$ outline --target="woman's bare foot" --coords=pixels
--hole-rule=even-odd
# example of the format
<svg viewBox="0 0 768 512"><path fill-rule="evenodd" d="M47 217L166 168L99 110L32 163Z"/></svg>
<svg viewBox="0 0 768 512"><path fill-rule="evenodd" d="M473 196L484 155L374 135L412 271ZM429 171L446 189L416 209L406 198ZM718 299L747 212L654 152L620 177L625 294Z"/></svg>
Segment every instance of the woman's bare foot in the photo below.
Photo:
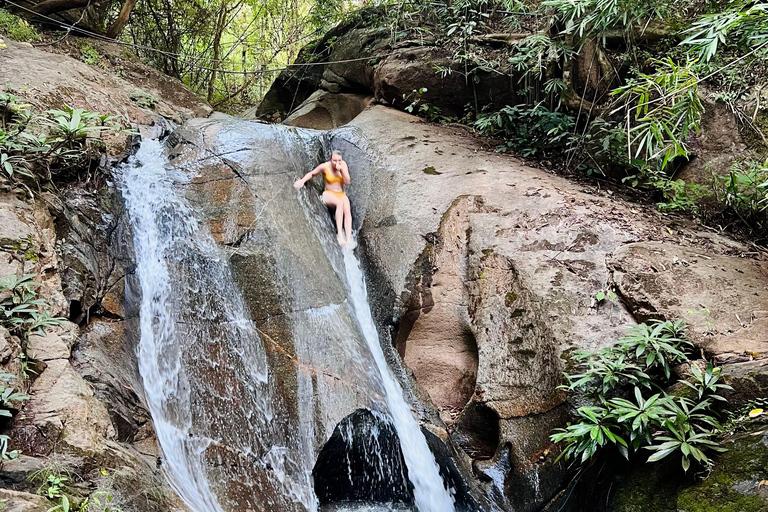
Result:
<svg viewBox="0 0 768 512"><path fill-rule="evenodd" d="M346 241L343 234L339 233L338 235L337 233L337 239L340 246L344 246L346 245Z"/></svg>

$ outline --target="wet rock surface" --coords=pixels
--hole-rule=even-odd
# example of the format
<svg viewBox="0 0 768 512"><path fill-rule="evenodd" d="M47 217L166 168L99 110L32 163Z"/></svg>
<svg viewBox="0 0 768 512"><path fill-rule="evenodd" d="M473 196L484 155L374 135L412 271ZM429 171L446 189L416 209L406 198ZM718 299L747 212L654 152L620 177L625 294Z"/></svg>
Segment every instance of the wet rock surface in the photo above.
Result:
<svg viewBox="0 0 768 512"><path fill-rule="evenodd" d="M382 161L372 180L372 192L362 230L367 256L377 271L381 317L401 318L393 340L421 386L440 397L440 380L451 374L433 360L455 353L455 346L467 346L468 331L478 348L476 386L464 410L444 406L442 417L449 422L451 434L471 458L476 475L487 482L489 496L498 493L514 510L532 510L551 499L564 484L565 468L553 462L559 451L548 439L549 432L569 419L564 395L556 389L569 349L597 349L615 341L629 324L649 317L640 306L654 304L655 317L690 320L694 342L711 356L727 362L737 352L753 366L738 373L751 382L753 395L764 389L764 357L759 351L745 355L741 339L760 350L760 312L768 280L762 273L765 259L747 248L676 217L662 215L650 208L626 203L593 189L576 190L565 180L529 168L513 158L486 153L461 131L426 124L406 115L373 106L353 121ZM645 253L635 252L649 247L665 249L665 269L651 270ZM419 324L458 326L432 332L426 363L416 356L426 341ZM709 334L700 311L705 301L712 318L723 318L720 337ZM617 299L595 300L598 292L616 289ZM702 272L690 267L691 254L700 254ZM732 308L741 308L749 321L739 325ZM710 285L721 269L728 270L721 286Z"/></svg>
<svg viewBox="0 0 768 512"><path fill-rule="evenodd" d="M333 433L320 452L313 471L315 490L321 505L343 502L401 503L413 506L413 490L407 475L407 471L396 432L393 426L386 417L368 410L361 409L344 418L336 427Z"/></svg>
<svg viewBox="0 0 768 512"><path fill-rule="evenodd" d="M256 322L271 348L270 364L284 372L297 371L298 381L286 380L282 387L289 403L306 371L319 383L353 383L337 371L338 359L303 355L295 326L284 317L306 318L307 308L343 301L343 292L331 268L337 264L315 248L290 183L339 148L343 152L354 177L348 191L367 264L371 300L384 344L394 346L406 365L390 350L388 357L404 383L425 426L435 430L451 449L458 471L471 481L477 507L532 511L546 504L566 483L566 468L555 460L559 449L549 441L549 433L569 420L568 405L558 386L569 350L602 348L619 338L627 324L648 318L685 318L691 322L694 342L712 356L734 364L751 364L749 369L732 366L732 374L753 383L753 395L764 387L760 332L761 307L755 297L765 297L764 259L741 245L674 216L661 215L651 207L630 204L596 189L575 190L574 183L529 167L511 157L489 153L463 131L431 125L391 109L375 105L362 112L348 127L325 133L244 123L227 117L189 124L177 134L188 143L177 165L184 166L192 150L196 161L213 160L194 179L187 195L209 212L209 224L221 243L231 247L232 259ZM355 403L337 395L333 409L321 399L313 414L323 428L314 430L317 450ZM722 329L713 336L704 317L687 311L699 311L705 301L711 318L721 319ZM313 212L322 212L312 183L299 197ZM721 287L706 286L723 267L730 270ZM734 324L732 308L742 308L751 325ZM738 351L740 337L753 340L753 349ZM259 212L251 221L224 212ZM596 294L616 290L618 297L597 301ZM325 219L312 229L332 232L332 224ZM203 191L193 183L222 182ZM290 289L281 276L294 276ZM216 227L229 221L226 231ZM271 290L265 295L250 290Z"/></svg>
<svg viewBox="0 0 768 512"><path fill-rule="evenodd" d="M28 378L23 378L22 340L0 327L0 362L2 369L17 376L13 386L31 396L9 424L10 448L23 451L19 460L4 461L0 498L7 499L5 510L46 510L58 504L36 495L42 483L33 476L54 467L67 474L74 486L73 495L79 499L101 490L113 496L112 507L135 511L187 510L167 485L160 470L162 462L149 415L142 402L143 390L138 375L133 331L136 312L125 300L133 267L131 237L124 219L121 197L104 166L88 183L61 183L55 192L41 192L32 199L0 178L0 278L30 274L41 284L37 295L48 303L50 314L68 320L42 334L30 334L26 349ZM127 57L121 77L64 55L50 53L5 39L7 46L0 54L0 77L5 88L30 103L36 111L67 106L121 116L124 126L168 125L167 117L179 122L189 117L205 115L211 110L179 83ZM102 163L122 158L130 140L126 135L105 139L109 151ZM137 89L154 101L141 107L134 99Z"/></svg>

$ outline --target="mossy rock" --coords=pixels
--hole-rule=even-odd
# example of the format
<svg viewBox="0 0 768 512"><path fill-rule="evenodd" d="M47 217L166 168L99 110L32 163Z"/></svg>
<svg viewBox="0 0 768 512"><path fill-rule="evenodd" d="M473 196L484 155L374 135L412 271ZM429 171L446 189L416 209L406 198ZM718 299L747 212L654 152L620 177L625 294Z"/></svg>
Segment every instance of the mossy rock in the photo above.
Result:
<svg viewBox="0 0 768 512"><path fill-rule="evenodd" d="M690 483L677 465L669 464L663 467L652 464L646 465L628 476L618 487L612 498L609 510L613 512L768 512L768 486L760 483L768 479L768 432L755 435L744 435L726 444L727 451L715 460L715 468L705 480Z"/></svg>

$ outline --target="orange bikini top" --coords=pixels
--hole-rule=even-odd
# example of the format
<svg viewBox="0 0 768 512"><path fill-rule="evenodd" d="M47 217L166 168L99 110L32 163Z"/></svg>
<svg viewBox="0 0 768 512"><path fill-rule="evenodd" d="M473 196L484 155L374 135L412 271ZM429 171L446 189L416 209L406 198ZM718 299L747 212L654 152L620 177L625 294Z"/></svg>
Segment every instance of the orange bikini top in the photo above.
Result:
<svg viewBox="0 0 768 512"><path fill-rule="evenodd" d="M324 174L324 178L327 183L343 183L343 176L336 176L331 173L331 164L327 162L326 168Z"/></svg>

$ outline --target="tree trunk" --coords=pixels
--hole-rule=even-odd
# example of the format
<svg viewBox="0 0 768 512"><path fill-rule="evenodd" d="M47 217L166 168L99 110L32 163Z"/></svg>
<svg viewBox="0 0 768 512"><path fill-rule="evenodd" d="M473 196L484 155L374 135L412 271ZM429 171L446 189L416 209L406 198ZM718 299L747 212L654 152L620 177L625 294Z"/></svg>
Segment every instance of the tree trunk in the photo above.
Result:
<svg viewBox="0 0 768 512"><path fill-rule="evenodd" d="M218 68L220 56L220 45L221 39L225 26L227 12L226 7L227 7L226 2L222 2L216 27L216 31L213 43L213 49L214 53L211 68L212 68L210 80L207 93L207 100L209 104L212 101L214 92L214 86L217 75L216 69Z"/></svg>
<svg viewBox="0 0 768 512"><path fill-rule="evenodd" d="M138 0L126 0L116 20L109 28L106 35L110 38L115 39L121 34L128 22L132 11Z"/></svg>
<svg viewBox="0 0 768 512"><path fill-rule="evenodd" d="M91 0L46 0L36 5L32 8L37 14L47 15L78 8L84 8L91 4Z"/></svg>

